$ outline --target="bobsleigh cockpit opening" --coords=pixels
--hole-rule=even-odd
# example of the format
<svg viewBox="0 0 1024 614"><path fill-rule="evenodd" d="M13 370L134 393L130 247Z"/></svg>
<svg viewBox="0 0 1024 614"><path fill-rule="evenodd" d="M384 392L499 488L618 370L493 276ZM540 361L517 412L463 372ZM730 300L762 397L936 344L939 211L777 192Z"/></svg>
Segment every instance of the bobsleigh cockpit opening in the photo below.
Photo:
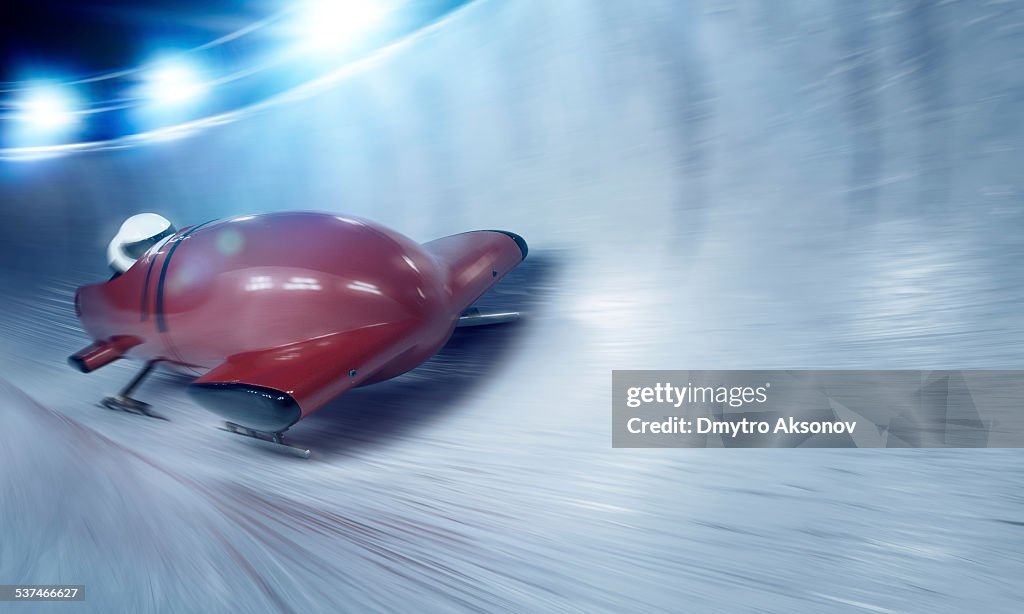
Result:
<svg viewBox="0 0 1024 614"><path fill-rule="evenodd" d="M151 248L172 236L177 230L171 222L162 216L154 213L144 213L129 217L121 226L118 232L108 246L108 263L115 274L120 274L125 272Z"/></svg>

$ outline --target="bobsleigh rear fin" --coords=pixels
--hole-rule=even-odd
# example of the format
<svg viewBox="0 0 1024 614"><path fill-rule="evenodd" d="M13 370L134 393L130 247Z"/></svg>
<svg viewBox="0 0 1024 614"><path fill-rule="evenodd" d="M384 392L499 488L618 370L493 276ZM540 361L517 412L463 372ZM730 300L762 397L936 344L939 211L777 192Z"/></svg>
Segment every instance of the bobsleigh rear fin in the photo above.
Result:
<svg viewBox="0 0 1024 614"><path fill-rule="evenodd" d="M495 230L481 230L454 235L426 243L422 246L436 258L447 271L447 282L454 308L462 312L526 257L528 250L526 243L520 236L510 232Z"/></svg>
<svg viewBox="0 0 1024 614"><path fill-rule="evenodd" d="M187 389L199 404L233 423L264 432L280 432L321 407L329 400L368 380L391 360L403 352L411 342L409 334L413 327L411 323L384 323L332 334L267 350L237 354L195 381Z"/></svg>

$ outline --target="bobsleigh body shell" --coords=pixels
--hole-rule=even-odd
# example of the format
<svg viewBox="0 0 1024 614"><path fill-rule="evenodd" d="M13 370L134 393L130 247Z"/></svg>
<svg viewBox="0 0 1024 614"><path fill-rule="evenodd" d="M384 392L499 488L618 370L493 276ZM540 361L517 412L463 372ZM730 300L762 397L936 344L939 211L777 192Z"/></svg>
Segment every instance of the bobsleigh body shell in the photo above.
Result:
<svg viewBox="0 0 1024 614"><path fill-rule="evenodd" d="M191 388L203 405L244 425L247 401L285 395L274 402L286 406L285 415L249 422L253 428L282 430L349 388L393 377L426 361L447 342L462 311L526 257L526 245L517 235L501 231L473 231L422 244L365 219L308 212L290 212L247 216L206 223L184 229L153 249L123 274L105 283L82 287L76 296L76 310L87 333L97 342L72 359L73 364L88 372L120 354L144 360L154 360L199 377Z"/></svg>

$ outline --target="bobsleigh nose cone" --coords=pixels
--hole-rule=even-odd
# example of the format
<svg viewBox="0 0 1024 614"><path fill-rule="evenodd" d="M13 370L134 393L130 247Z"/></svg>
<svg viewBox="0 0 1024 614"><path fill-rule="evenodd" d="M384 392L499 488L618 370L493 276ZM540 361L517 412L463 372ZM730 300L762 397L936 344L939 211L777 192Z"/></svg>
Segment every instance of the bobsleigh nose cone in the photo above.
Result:
<svg viewBox="0 0 1024 614"><path fill-rule="evenodd" d="M523 261L527 257L528 251L528 246L525 240L519 235L515 233L509 231L499 230L494 231L499 232L509 237L515 241L521 252Z"/></svg>

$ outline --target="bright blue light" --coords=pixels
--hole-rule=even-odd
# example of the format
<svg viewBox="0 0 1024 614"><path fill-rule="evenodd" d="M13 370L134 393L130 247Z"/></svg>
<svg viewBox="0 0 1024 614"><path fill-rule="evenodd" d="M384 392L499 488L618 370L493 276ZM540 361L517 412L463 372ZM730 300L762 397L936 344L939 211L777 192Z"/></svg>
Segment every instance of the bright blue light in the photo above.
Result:
<svg viewBox="0 0 1024 614"><path fill-rule="evenodd" d="M9 147L34 148L62 145L73 141L79 133L85 111L80 99L71 87L53 83L30 84L13 95L11 102L10 124L5 130L5 145Z"/></svg>
<svg viewBox="0 0 1024 614"><path fill-rule="evenodd" d="M380 0L315 0L304 5L294 25L295 34L299 39L299 46L305 50L325 52L340 50L362 39L378 23L388 10L388 2Z"/></svg>
<svg viewBox="0 0 1024 614"><path fill-rule="evenodd" d="M14 103L14 116L26 132L52 135L65 133L76 126L79 122L78 100L68 88L56 85L37 85L24 90Z"/></svg>
<svg viewBox="0 0 1024 614"><path fill-rule="evenodd" d="M209 90L209 85L205 82L197 69L183 61L161 62L153 66L145 73L144 81L141 93L152 103L156 105L178 105L194 101L202 97Z"/></svg>

